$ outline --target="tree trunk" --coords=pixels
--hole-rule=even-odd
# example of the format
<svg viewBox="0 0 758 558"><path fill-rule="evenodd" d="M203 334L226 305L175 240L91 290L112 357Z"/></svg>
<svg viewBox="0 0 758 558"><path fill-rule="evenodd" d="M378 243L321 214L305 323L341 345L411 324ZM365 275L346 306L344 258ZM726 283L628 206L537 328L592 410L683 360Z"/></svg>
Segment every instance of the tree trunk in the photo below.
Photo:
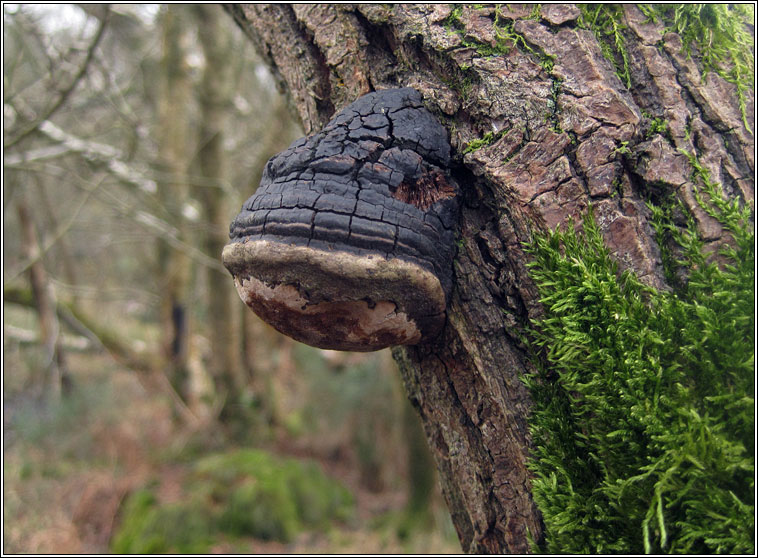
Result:
<svg viewBox="0 0 758 558"><path fill-rule="evenodd" d="M55 294L40 256L40 249L33 219L25 196L21 196L17 202L17 211L21 236L21 252L27 261L33 262L29 269L29 281L35 307L39 320L40 337L45 354L45 363L47 376L41 384L47 388L45 392L51 396L53 400L59 400L62 393L66 392L70 387L70 379L67 372L65 354L62 346L60 334L60 326L55 309Z"/></svg>
<svg viewBox="0 0 758 558"><path fill-rule="evenodd" d="M745 128L735 88L711 70L703 80L695 59L684 54L680 37L651 21L633 4L620 8L628 86L621 81L593 32L580 26L580 9L572 5L512 5L504 8L443 5L368 5L235 5L226 7L268 62L310 134L320 129L337 110L371 90L410 86L421 92L427 105L449 130L456 158L451 172L461 186L464 200L455 268L456 281L444 332L436 344L394 349L410 399L420 414L457 532L465 552L520 553L529 550L529 539L541 540L541 519L530 493L528 416L531 402L521 378L531 367L520 339L524 326L541 313L537 292L528 272L522 245L535 229L552 228L578 219L591 203L607 244L623 269L632 269L644 282L659 288L667 288L646 202L656 202L656 191L674 191L695 216L701 234L715 245L725 239L717 222L703 212L695 200L687 154L693 152L730 197L753 200L753 135ZM747 123L753 129L753 91L746 91ZM666 122L667 134L650 133L655 122Z"/></svg>
<svg viewBox="0 0 758 558"><path fill-rule="evenodd" d="M279 401L281 392L284 387L280 379L275 376L276 367L271 359L272 355L281 353L282 346L272 350L273 345L283 342L272 335L273 331L244 305L238 304L238 295L234 292L235 307L239 309L241 324L244 368L247 373L247 388L256 399L259 413L264 419L264 423L275 432L282 428L282 411ZM290 119L286 104L280 97L270 109L268 124L259 140L261 147L258 154L251 165L249 184L235 185L246 196L257 187L267 161L269 157L286 148L292 138L282 136L281 131L287 127L279 124ZM227 225L225 239L229 238Z"/></svg>
<svg viewBox="0 0 758 558"><path fill-rule="evenodd" d="M158 192L165 211L173 215L180 215L188 197L187 171L189 166L188 115L192 88L187 60L187 26L180 16L181 12L168 5L161 14L160 23L163 47L158 106L159 129L158 164L161 178ZM162 343L170 378L174 388L186 401L188 397L188 377L187 362L190 333L190 316L187 302L191 269L187 254L174 249L167 241L160 241L158 247L159 276L162 294L161 313ZM186 220L179 218L177 222L181 240L186 240Z"/></svg>
<svg viewBox="0 0 758 558"><path fill-rule="evenodd" d="M70 290L72 303L78 304L78 295L77 290L78 284L76 267L67 238L60 238L57 243L57 252L61 261L63 274ZM59 227L58 220L48 195L46 182L39 176L35 174L34 178L37 194L41 207L44 212L44 217L48 224L51 231L56 231Z"/></svg>
<svg viewBox="0 0 758 558"><path fill-rule="evenodd" d="M200 41L205 59L203 74L199 90L200 114L199 147L197 157L199 173L205 180L198 188L198 198L203 203L208 229L205 234L205 250L209 257L218 259L228 238L229 190L227 183L228 169L223 144L231 114L232 100L236 83L232 65L224 63L232 56L234 44L230 35L224 32L224 14L218 6L197 5L194 12ZM222 418L231 418L229 410L238 408L236 395L246 387L240 364L241 343L236 300L237 295L227 276L214 269L208 269L208 311L206 324L211 346L209 369L216 385L216 391L225 403L221 411Z"/></svg>

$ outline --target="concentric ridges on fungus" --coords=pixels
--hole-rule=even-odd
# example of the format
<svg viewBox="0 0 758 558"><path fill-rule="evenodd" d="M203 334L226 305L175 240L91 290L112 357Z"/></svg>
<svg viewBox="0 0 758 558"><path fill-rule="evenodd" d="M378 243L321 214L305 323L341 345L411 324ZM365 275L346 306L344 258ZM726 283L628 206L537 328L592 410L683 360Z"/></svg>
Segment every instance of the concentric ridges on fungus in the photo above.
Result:
<svg viewBox="0 0 758 558"><path fill-rule="evenodd" d="M454 228L458 212L457 189L446 171L451 153L446 131L423 106L420 94L412 89L396 89L368 94L343 110L320 133L298 140L267 163L258 190L245 204L229 229L232 243L270 243L305 248L324 254L348 253L355 258L378 258L386 261L406 262L432 274L441 285L443 313L446 295L452 287L452 261L454 254ZM224 262L237 279L241 271L240 262L254 260L259 268L266 265L266 256L255 250L256 256L241 256L232 264L225 249ZM337 257L319 259L318 274L337 262ZM267 278L268 285L283 284L283 276ZM247 274L261 279L261 271L247 266ZM376 294L368 291L364 298L377 302ZM380 286L369 281L371 290Z"/></svg>

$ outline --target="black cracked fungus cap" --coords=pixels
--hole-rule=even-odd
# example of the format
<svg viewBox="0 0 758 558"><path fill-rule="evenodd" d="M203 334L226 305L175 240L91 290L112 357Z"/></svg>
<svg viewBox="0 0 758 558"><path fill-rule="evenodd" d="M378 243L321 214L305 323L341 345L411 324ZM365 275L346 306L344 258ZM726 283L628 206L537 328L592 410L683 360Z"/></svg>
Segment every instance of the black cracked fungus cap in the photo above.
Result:
<svg viewBox="0 0 758 558"><path fill-rule="evenodd" d="M459 212L458 189L447 172L450 159L450 147L444 127L423 105L421 94L410 87L368 93L341 111L319 133L298 140L267 162L258 190L245 203L230 227L231 242L224 248L223 263L232 274L241 298L265 321L284 334L310 345L334 350L373 351L392 345L415 344L435 336L444 324L446 303L452 287L452 262L455 254L454 231Z"/></svg>

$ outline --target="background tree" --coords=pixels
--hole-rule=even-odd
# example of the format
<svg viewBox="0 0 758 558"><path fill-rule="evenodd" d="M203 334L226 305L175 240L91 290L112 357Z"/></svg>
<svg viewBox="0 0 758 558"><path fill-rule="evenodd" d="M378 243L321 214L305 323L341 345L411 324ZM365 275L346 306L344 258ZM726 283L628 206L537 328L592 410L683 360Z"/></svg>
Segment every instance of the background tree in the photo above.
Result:
<svg viewBox="0 0 758 558"><path fill-rule="evenodd" d="M288 95L308 134L321 128L338 109L373 89L414 86L449 130L456 157L451 173L464 188L454 294L448 308L448 324L437 343L394 350L409 397L420 414L440 475L443 490L464 550L471 552L525 552L530 538L540 541L544 527L531 493L529 412L533 402L522 379L534 370L523 336L526 326L543 316L537 287L528 270L524 246L535 232L578 221L591 204L601 235L621 269L633 272L643 284L663 291L672 288L652 223L653 209L674 193L712 254L734 237L698 200L698 167L723 188L725 198L748 204L754 200L753 80L751 37L744 23L752 15L725 7L658 10L633 5L553 6L363 5L233 5L226 8L251 39Z"/></svg>
<svg viewBox="0 0 758 558"><path fill-rule="evenodd" d="M195 143L189 134L192 87L188 57L190 28L183 13L177 10L163 10L159 18L162 52L157 108L158 158L156 165L160 178L157 189L161 206L172 215L183 216L185 211L191 212L188 178L191 159L190 151ZM159 266L158 279L161 293L162 348L167 363L169 377L176 391L186 400L190 397L188 362L191 327L191 314L189 308L191 269L188 255L182 251L174 249L167 240L159 239L157 260ZM177 240L189 244L193 243L188 236L189 219L176 220Z"/></svg>
<svg viewBox="0 0 758 558"><path fill-rule="evenodd" d="M219 254L228 237L228 221L257 186L266 160L302 134L269 73L239 28L220 6L8 5L4 7L3 332L5 510L7 547L20 552L105 552L109 548L155 550L155 533L139 533L130 527L129 513L149 528L177 530L157 536L176 551L189 535L200 554L236 538L232 551L271 551L262 540L275 528L285 538L317 521L333 521L346 538L315 532L289 543L299 549L404 551L458 547L433 480L434 474L388 351L374 354L335 354L299 345L272 330L241 304ZM236 500L219 528L218 514L225 505L198 505L197 496L217 498L217 491L177 481L208 452L236 455L240 445L256 448L238 457L272 464L265 471L275 476L286 472L272 453L310 463L286 483L262 482L275 493L262 497L250 490L246 502ZM347 523L329 513L333 495L357 502ZM350 488L319 495L322 469ZM155 497L150 509L130 507L131 495L144 505L146 492ZM172 486L186 489L160 510ZM235 484L219 479L236 499ZM154 513L166 512L168 521L153 521ZM193 521L175 521L178 511Z"/></svg>
<svg viewBox="0 0 758 558"><path fill-rule="evenodd" d="M108 11L104 10L98 29L88 42L81 41L87 45L74 68L53 68L45 78L35 81L33 77L16 71L24 57L34 65L42 64L47 56L51 63L56 57L67 58L82 46L74 44L68 45L68 52L51 54L48 50L49 46L30 21L21 21L19 27L30 30L31 41L10 46L11 71L6 82L11 90L5 100L13 126L5 132L4 149L22 144L41 128L66 102L85 76L91 64L95 51L102 39L107 25ZM48 377L45 383L53 397L59 396L62 388L69 387L64 352L59 335L59 325L55 307L55 288L49 280L44 261L45 254L50 246L43 249L38 241L33 206L44 213L36 218L48 221L52 230L59 230L58 220L52 208L46 191L48 187L41 177L8 171L5 176L11 184L9 191L19 192L16 203L18 221L22 240L20 247L25 261L22 271L28 271L32 297L39 318L40 336L45 347ZM65 275L72 285L76 284L76 276L67 242L61 240L65 229L56 234ZM45 96L38 106L32 106L18 92L32 90L40 85L49 88L53 96ZM35 204L30 203L32 196L40 202Z"/></svg>
<svg viewBox="0 0 758 558"><path fill-rule="evenodd" d="M754 265L752 225L753 119L751 6L699 5L657 6L320 6L231 8L251 37L216 9L181 6L4 4L3 358L5 543L17 552L156 551L282 551L281 542L261 542L275 530L295 550L400 552L459 548L438 505L424 450L430 442L466 550L523 550L542 527L548 550L585 553L604 551L752 551ZM371 88L416 86L450 131L456 154L451 171L466 193L449 325L439 345L396 351L410 396L426 423L421 443L390 355L322 352L281 337L240 304L217 252L231 217L257 186L265 161L303 133L290 114L314 132L335 111ZM336 531L297 533L345 495L314 470L277 459L283 455L312 459L348 486L356 501L346 525L333 516ZM288 107L248 40L258 41L291 98ZM579 231L543 232L584 212L591 202L595 215ZM325 499L309 494L310 507L292 503L312 487L326 488ZM174 340L187 353L173 370L167 360ZM183 279L175 285L162 269L180 268ZM171 111L165 101L178 92L183 110ZM228 481L227 466L238 472L244 491ZM180 70L179 91L166 88L173 70ZM181 147L168 130L186 130ZM219 466L218 485L204 474ZM160 312L177 302L182 312Z"/></svg>
<svg viewBox="0 0 758 558"><path fill-rule="evenodd" d="M66 17L82 28L51 27L44 14L22 6L11 16L5 14L9 39L5 53L5 109L4 208L18 206L19 210L5 215L8 230L36 234L22 243L5 245L5 300L32 302L20 280L25 272L33 273L39 297L45 342L51 349L49 376L60 376L56 362L64 362L54 311L68 312L68 324L78 321L80 328L125 363L150 374L186 413L188 404L200 413L221 412L250 388L237 359L255 336L241 335L241 309L230 304L236 295L218 256L227 234L229 208L239 205L246 194L230 185L247 184L272 152L294 138L294 127L269 80L260 71L260 64L242 64L241 33L229 34L217 20L231 24L219 9L198 14L184 9L104 9L98 6L66 7ZM146 323L160 316L158 342L136 340L104 309L116 309ZM275 108L264 116L246 123L255 101ZM226 54L231 62L222 66L213 58ZM244 83L249 100L237 92ZM216 351L207 350L206 335ZM145 40L153 32L161 39Z"/></svg>

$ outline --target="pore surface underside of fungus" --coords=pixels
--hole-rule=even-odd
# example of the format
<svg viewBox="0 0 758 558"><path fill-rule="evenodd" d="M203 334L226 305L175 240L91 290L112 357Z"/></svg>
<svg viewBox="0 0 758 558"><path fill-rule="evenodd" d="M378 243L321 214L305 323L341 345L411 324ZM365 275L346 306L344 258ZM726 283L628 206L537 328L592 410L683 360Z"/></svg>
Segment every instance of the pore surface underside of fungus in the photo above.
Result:
<svg viewBox="0 0 758 558"><path fill-rule="evenodd" d="M224 249L223 262L232 275L242 300L275 329L307 344L327 349L369 351L393 345L415 344L435 336L444 324L446 303L452 286L452 261L455 253L454 230L459 211L458 190L447 171L450 160L450 147L446 130L424 106L421 95L412 88L382 90L367 94L338 113L318 134L295 141L289 148L268 160L258 190L247 200L229 228L231 241Z"/></svg>

